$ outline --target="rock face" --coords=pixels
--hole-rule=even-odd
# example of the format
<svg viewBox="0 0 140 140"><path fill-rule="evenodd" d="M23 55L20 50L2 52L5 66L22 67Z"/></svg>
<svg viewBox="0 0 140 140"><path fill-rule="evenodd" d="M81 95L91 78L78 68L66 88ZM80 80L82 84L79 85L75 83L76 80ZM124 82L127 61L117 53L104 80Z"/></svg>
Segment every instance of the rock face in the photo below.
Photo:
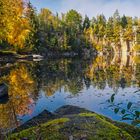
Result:
<svg viewBox="0 0 140 140"><path fill-rule="evenodd" d="M5 97L3 96L8 96L8 88L5 84L1 83L3 84L0 84L0 98Z"/></svg>
<svg viewBox="0 0 140 140"><path fill-rule="evenodd" d="M140 129L139 129L127 124L115 122L107 118L97 114L81 108L72 106L64 106L59 109L53 114L48 114L53 116L52 120L51 118L45 120L47 121L30 128L29 128L13 134L7 139L12 140L18 139L17 140L23 139L32 140L40 139L38 140L139 140L140 138ZM49 113L45 111L41 114L40 114L38 119L45 119L41 117L45 116ZM34 118L37 119L37 117Z"/></svg>

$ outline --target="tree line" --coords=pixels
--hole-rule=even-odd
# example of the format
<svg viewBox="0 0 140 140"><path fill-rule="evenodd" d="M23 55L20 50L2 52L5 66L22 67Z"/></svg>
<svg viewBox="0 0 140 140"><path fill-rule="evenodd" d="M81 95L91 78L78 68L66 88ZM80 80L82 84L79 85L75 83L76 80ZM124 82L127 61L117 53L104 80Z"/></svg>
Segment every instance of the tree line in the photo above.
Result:
<svg viewBox="0 0 140 140"><path fill-rule="evenodd" d="M123 15L121 17L117 9L112 16L107 19L103 14L97 16L90 19L87 15L84 17L79 13L75 10L70 10L66 13L57 14L53 14L49 9L45 8L41 9L39 14L30 2L27 3L23 0L0 0L0 50L9 50L14 51L20 53L32 53L34 52L39 53L43 53L45 54L49 52L55 53L70 52L82 53L86 50L93 50L95 49L100 51L104 49L109 49L110 44L113 43L119 46L121 39L123 39L123 41L130 42L135 40L135 33L139 38L140 28L140 19L136 17L134 18ZM106 42L106 48L102 46L103 42Z"/></svg>

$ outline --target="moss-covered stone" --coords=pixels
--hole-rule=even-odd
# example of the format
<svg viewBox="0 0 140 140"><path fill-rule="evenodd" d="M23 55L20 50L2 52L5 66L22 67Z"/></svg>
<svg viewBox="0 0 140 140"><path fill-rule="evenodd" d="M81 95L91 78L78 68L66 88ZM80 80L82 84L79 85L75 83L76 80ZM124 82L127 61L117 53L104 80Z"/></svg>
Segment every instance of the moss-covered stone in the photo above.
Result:
<svg viewBox="0 0 140 140"><path fill-rule="evenodd" d="M68 139L75 140L83 140L81 139L90 140L134 140L139 138L134 135L134 134L132 130L127 130L127 129L123 127L123 123L117 123L117 125L111 121L109 118L108 120L104 117L95 113L83 112L85 113L65 115L61 118L52 120L35 127L30 128L22 131L18 133L13 134L7 139L12 140L20 140L24 138L24 139L35 140L37 139L42 140L70 140ZM126 125L130 129L134 129L135 131L135 128L128 125Z"/></svg>
<svg viewBox="0 0 140 140"><path fill-rule="evenodd" d="M56 119L43 124L36 127L33 127L26 130L24 130L18 133L16 133L8 137L8 140L20 140L25 138L31 140L38 140L36 139L43 140L58 140L56 139L60 140L59 139L61 140L62 136L64 139L65 135L64 137L60 132L59 134L59 131L68 120L69 122L69 119L67 118L59 118L61 119Z"/></svg>

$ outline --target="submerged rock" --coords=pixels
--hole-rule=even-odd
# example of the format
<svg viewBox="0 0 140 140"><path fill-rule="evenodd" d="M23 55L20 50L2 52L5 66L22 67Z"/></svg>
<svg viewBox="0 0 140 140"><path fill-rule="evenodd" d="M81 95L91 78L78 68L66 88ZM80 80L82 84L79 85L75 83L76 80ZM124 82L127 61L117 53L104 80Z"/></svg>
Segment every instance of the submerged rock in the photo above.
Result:
<svg viewBox="0 0 140 140"><path fill-rule="evenodd" d="M64 106L56 111L54 115L56 117L54 118L50 120L50 119L44 123L38 125L19 132L15 133L8 137L9 140L20 139L37 140L35 139L46 140L96 140L139 140L140 129L139 129L127 124L115 122L107 118L97 114L81 108L72 106ZM73 111L76 110L75 112Z"/></svg>
<svg viewBox="0 0 140 140"><path fill-rule="evenodd" d="M0 98L7 96L8 96L8 87L3 83L1 84L0 85Z"/></svg>
<svg viewBox="0 0 140 140"><path fill-rule="evenodd" d="M6 104L9 100L9 96L7 94L5 97L4 95L1 99L0 97L0 104Z"/></svg>

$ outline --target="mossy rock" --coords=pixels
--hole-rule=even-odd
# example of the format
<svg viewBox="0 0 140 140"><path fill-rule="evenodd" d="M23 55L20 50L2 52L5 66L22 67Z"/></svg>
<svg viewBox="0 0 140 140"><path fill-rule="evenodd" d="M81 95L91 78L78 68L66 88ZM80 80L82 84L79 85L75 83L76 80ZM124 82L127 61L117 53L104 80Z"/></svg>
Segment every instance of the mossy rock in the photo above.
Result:
<svg viewBox="0 0 140 140"><path fill-rule="evenodd" d="M104 117L95 113L91 113L86 113L74 114L68 115L64 115L63 117L55 119L37 126L24 130L18 133L15 133L8 137L9 140L23 140L21 139L30 140L133 140L138 139L138 136L137 136L133 133L135 129L132 128L134 127L128 127L129 129L134 129L130 131L129 130L128 132L126 128L123 129L123 124L119 123L118 122L118 126L114 123L108 120ZM140 132L139 128L138 131Z"/></svg>

